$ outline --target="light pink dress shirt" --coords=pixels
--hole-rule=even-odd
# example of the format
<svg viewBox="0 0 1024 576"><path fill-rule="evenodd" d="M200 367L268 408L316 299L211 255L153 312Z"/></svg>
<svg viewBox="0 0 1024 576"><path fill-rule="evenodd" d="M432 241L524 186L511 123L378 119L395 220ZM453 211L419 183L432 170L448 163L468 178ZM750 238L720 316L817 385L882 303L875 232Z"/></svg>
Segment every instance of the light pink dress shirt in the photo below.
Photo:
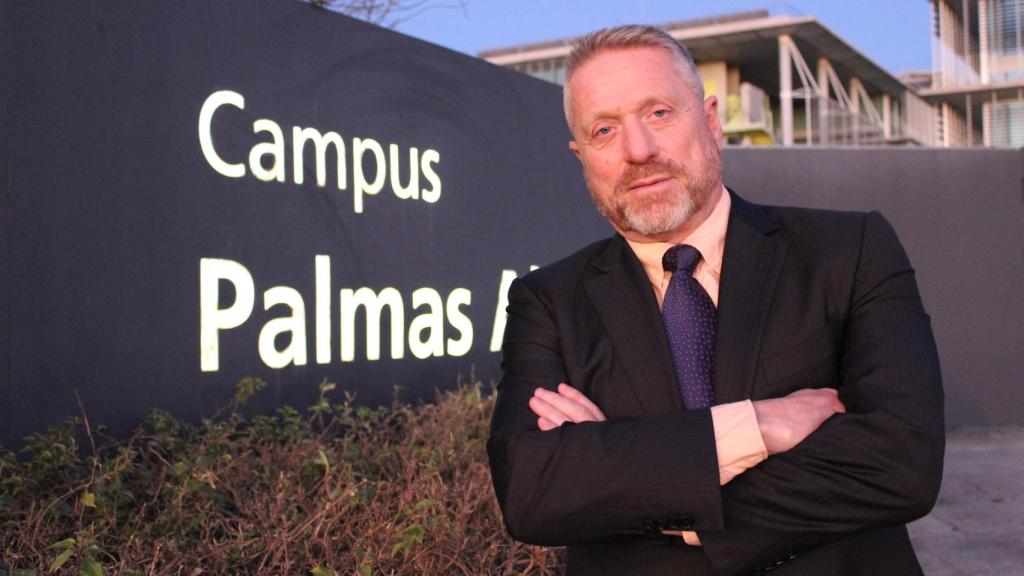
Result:
<svg viewBox="0 0 1024 576"><path fill-rule="evenodd" d="M711 412L715 436L720 476L720 485L724 485L746 470L755 466L767 458L767 450L760 432L752 401L744 401L712 406ZM717 308L723 256L731 202L728 192L723 187L718 201L707 219L691 234L682 240L681 244L688 244L698 249L703 257L694 270L693 276L705 288ZM645 243L627 240L643 267L656 294L659 307L663 305L664 295L672 274L662 268L662 256L673 244L661 242ZM669 534L681 535L688 544L699 545L699 540L694 532L665 532Z"/></svg>

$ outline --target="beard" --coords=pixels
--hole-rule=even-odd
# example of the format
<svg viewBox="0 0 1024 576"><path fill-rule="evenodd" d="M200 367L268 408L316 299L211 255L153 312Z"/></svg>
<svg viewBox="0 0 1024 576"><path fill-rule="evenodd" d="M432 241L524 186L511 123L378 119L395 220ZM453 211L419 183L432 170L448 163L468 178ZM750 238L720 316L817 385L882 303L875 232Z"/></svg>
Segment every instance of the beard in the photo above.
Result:
<svg viewBox="0 0 1024 576"><path fill-rule="evenodd" d="M678 229L694 215L704 209L710 197L721 181L721 161L719 148L710 146L705 149L704 161L697 172L680 163L667 160L655 160L642 164L631 164L613 189L611 197L602 197L595 192L595 184L587 177L588 188L598 211L622 232L634 232L643 236L658 236ZM669 189L637 197L628 191L632 183L654 175L668 173L676 184Z"/></svg>

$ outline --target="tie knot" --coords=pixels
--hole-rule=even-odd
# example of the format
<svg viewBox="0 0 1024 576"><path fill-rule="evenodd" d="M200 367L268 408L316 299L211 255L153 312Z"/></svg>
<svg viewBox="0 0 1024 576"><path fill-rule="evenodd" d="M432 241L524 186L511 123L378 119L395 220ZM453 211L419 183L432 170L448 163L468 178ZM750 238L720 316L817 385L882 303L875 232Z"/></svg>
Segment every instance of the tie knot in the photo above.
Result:
<svg viewBox="0 0 1024 576"><path fill-rule="evenodd" d="M667 251L663 257L663 269L674 273L681 271L691 275L703 255L693 246L683 244L674 246Z"/></svg>

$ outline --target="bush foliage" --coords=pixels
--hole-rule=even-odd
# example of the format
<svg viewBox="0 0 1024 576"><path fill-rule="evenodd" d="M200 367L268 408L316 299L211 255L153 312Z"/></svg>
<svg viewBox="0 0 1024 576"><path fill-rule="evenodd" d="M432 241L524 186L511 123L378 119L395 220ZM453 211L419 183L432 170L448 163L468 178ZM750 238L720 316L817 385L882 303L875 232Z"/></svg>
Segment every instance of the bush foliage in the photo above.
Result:
<svg viewBox="0 0 1024 576"><path fill-rule="evenodd" d="M233 401L215 416L194 425L155 410L127 440L98 442L85 415L29 437L19 455L0 447L0 574L286 574L290 575L555 574L560 571L560 551L514 543L504 531L491 486L484 447L494 394L477 382L463 383L453 392L439 392L434 403L411 405L396 401L389 407L358 407L347 394L341 403L331 402L332 383L320 384L320 400L304 412L286 406L271 416L244 417L239 409L264 383L250 378L239 383Z"/></svg>

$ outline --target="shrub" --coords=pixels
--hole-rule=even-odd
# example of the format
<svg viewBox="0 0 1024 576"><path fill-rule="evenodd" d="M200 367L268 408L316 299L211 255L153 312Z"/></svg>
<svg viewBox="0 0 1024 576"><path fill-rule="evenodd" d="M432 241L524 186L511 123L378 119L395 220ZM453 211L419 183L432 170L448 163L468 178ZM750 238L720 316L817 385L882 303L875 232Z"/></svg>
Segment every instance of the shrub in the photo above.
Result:
<svg viewBox="0 0 1024 576"><path fill-rule="evenodd" d="M162 411L154 411L127 440L97 442L85 414L30 437L19 455L0 447L0 574L286 574L290 575L555 574L561 570L560 551L514 543L504 531L491 486L484 447L495 394L476 381L437 394L436 402L411 405L396 401L389 407L357 406L348 394L340 404L330 401L331 383L321 383L319 401L304 412L285 406L271 416L243 417L238 408L264 385L257 379L239 382L233 401L218 414L194 426Z"/></svg>

